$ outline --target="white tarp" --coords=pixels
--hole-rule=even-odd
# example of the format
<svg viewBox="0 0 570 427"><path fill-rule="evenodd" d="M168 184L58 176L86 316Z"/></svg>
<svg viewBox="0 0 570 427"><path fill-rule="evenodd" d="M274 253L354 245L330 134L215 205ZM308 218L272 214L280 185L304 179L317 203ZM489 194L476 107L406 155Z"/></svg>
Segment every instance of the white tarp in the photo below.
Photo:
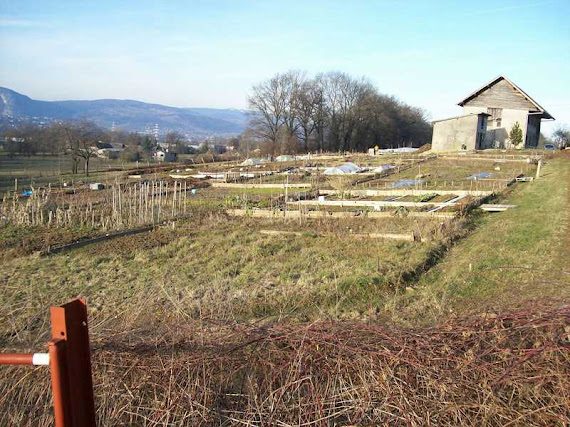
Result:
<svg viewBox="0 0 570 427"><path fill-rule="evenodd" d="M375 173L379 173L387 170L395 168L396 166L389 164L385 164L371 169L371 171Z"/></svg>
<svg viewBox="0 0 570 427"><path fill-rule="evenodd" d="M361 168L355 164L350 162L347 162L342 165L338 166L332 167L325 169L323 173L326 175L347 174L351 174L360 172Z"/></svg>
<svg viewBox="0 0 570 427"><path fill-rule="evenodd" d="M418 148L406 147L402 147L400 148L382 149L377 151L380 154L390 154L395 153L393 154L412 153L418 151Z"/></svg>
<svg viewBox="0 0 570 427"><path fill-rule="evenodd" d="M282 162L293 161L295 160L295 156L289 155L281 155L275 158L277 159L274 159L278 162Z"/></svg>
<svg viewBox="0 0 570 427"><path fill-rule="evenodd" d="M240 164L240 166L250 166L259 165L262 163L261 159L257 158L250 158L248 159L247 159Z"/></svg>

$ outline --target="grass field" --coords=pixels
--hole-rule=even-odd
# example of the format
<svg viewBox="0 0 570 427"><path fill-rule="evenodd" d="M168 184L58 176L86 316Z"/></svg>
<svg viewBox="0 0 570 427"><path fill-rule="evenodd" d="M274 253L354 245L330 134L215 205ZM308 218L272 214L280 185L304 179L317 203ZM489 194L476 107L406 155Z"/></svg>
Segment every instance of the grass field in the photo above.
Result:
<svg viewBox="0 0 570 427"><path fill-rule="evenodd" d="M28 157L22 156L16 156L12 157L5 153L0 152L0 195L6 191L14 189L14 180L18 178L18 187L21 189L30 188L30 186L44 186L50 183L55 184L59 184L63 181L77 181L81 180L94 181L101 178L109 179L114 175L108 172L109 169L119 169L136 167L138 163L123 162L119 160L112 160L97 158L93 158L90 162L90 175L88 178L81 169L78 175L71 175L71 160L66 156L37 155Z"/></svg>
<svg viewBox="0 0 570 427"><path fill-rule="evenodd" d="M0 321L5 333L12 329L12 322L27 324L31 311L43 317L42 308L83 294L95 309L94 322L113 323L113 329L133 328L148 322L148 315L165 322L198 319L202 316L219 321L233 319L244 321L275 318L305 320L324 318L363 318L376 314L376 309L387 301L402 282L402 275L411 272L426 259L434 244L375 240L363 241L349 236L347 228L361 233L372 227L375 232L412 231L418 224L409 220L407 225L396 219L374 227L361 221L347 220L335 225L328 222L320 226L321 234L315 234L316 226L292 224L285 229L306 231L306 236L267 236L259 233L259 229L284 229L283 225L261 220L228 219L221 216L213 216L200 221L179 223L174 230L167 228L141 235L124 238L50 257L30 256L5 260L0 275L5 290L0 297L0 306L12 308L2 313ZM42 331L27 326L25 334L33 336ZM100 328L94 327L92 332L97 334Z"/></svg>
<svg viewBox="0 0 570 427"><path fill-rule="evenodd" d="M491 309L535 298L557 298L566 299L570 297L570 246L569 242L570 200L570 159L566 156L548 162L543 170L541 178L535 182L522 184L508 192L501 198L500 203L517 205L505 215L476 215L472 219L475 230L448 253L443 261L420 279L413 294L405 297L397 305L393 314L399 316L403 305L413 321L417 320L419 312L424 319L436 319L443 314L451 312L479 311L487 307Z"/></svg>
<svg viewBox="0 0 570 427"><path fill-rule="evenodd" d="M487 425L564 425L569 422L570 359L567 350L570 291L570 158L561 154L545 162L540 180L511 185L491 202L517 205L506 212L491 214L474 210L453 220L391 216L372 220L364 218L295 220L228 217L226 207L275 203L282 199L282 189L231 189L203 187L186 199L185 217L167 221L150 232L117 238L48 256L38 253L47 245L69 242L106 232L96 227L25 227L3 222L0 228L0 346L8 352L41 349L49 335L49 307L81 295L88 300L99 424L104 425L291 425L303 424L328 425ZM0 425L50 425L46 371L11 368L0 373ZM421 172L441 180L481 171L481 164L440 159L421 164ZM422 236L422 242L356 237L368 233L399 233ZM495 172L493 162L483 163L496 173L535 173L532 165L510 163ZM394 180L418 174L410 169L389 178ZM343 187L351 183L331 181L332 186ZM63 199L70 204L75 194Z"/></svg>

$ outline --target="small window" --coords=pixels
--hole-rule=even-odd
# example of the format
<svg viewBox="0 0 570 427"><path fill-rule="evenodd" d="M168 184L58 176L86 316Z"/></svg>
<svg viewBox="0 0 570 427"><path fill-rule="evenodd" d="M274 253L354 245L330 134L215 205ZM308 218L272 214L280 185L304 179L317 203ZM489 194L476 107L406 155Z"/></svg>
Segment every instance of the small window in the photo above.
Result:
<svg viewBox="0 0 570 427"><path fill-rule="evenodd" d="M490 120L498 120L502 118L502 108L488 108L488 109L487 113L491 115Z"/></svg>
<svg viewBox="0 0 570 427"><path fill-rule="evenodd" d="M496 121L496 127L501 127L501 118L497 118Z"/></svg>

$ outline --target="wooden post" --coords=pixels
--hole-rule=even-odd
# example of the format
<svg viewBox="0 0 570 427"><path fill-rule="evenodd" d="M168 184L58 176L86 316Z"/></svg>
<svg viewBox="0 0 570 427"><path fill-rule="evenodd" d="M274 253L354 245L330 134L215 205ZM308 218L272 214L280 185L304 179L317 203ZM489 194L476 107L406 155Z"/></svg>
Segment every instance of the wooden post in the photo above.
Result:
<svg viewBox="0 0 570 427"><path fill-rule="evenodd" d="M288 196L288 189L289 179L289 175L286 176L285 194L285 199L284 216L288 215L287 214L287 210Z"/></svg>
<svg viewBox="0 0 570 427"><path fill-rule="evenodd" d="M536 178L537 180L540 176L541 167L542 163L542 159L539 159L536 173Z"/></svg>

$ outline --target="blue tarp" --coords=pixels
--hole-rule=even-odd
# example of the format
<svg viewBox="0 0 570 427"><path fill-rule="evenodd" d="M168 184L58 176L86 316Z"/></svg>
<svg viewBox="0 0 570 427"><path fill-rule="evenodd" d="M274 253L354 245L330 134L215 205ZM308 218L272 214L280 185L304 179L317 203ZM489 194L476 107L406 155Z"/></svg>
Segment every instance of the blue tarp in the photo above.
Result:
<svg viewBox="0 0 570 427"><path fill-rule="evenodd" d="M397 188L413 186L421 184L421 180L401 179L397 181L391 184L390 184L389 188Z"/></svg>
<svg viewBox="0 0 570 427"><path fill-rule="evenodd" d="M472 180L476 180L486 178L488 178L492 176L492 174L487 172L484 172L476 174L467 177L467 179Z"/></svg>

